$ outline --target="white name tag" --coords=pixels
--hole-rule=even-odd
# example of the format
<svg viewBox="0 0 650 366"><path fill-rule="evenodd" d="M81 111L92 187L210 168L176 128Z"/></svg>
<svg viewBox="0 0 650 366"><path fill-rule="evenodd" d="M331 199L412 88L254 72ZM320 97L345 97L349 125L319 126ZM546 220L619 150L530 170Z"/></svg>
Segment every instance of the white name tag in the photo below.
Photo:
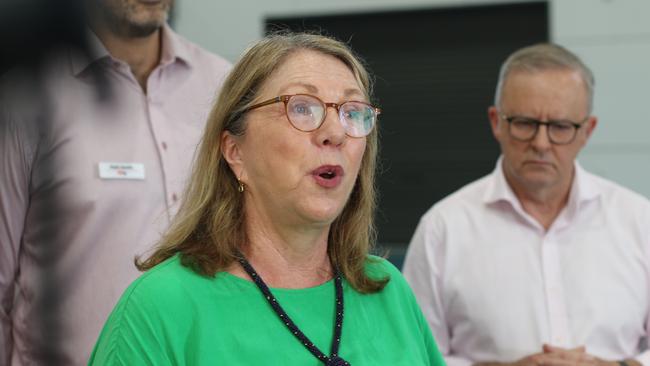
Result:
<svg viewBox="0 0 650 366"><path fill-rule="evenodd" d="M98 166L99 176L102 179L115 179L138 180L145 180L145 171L144 164L138 163L109 162L100 162Z"/></svg>

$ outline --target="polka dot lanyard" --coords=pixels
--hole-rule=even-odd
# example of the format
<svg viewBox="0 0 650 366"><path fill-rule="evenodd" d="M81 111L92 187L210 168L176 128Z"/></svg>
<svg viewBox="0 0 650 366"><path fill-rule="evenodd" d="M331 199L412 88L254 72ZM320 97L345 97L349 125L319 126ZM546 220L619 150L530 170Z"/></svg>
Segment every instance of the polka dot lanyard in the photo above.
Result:
<svg viewBox="0 0 650 366"><path fill-rule="evenodd" d="M348 362L338 356L339 347L344 315L344 311L342 281L339 271L335 268L335 272L336 316L330 355L331 356L327 356L311 342L286 313L260 276L256 272L249 262L241 254L238 260L242 266L263 294L274 311L292 333L307 349L311 353L326 366L351 366Z"/></svg>

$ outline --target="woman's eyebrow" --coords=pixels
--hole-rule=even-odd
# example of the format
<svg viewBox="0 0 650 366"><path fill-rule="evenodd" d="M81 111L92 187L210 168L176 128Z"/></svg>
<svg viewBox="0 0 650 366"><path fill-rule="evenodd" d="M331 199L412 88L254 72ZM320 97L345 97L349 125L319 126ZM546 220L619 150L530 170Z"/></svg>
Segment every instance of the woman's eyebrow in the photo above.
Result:
<svg viewBox="0 0 650 366"><path fill-rule="evenodd" d="M293 82L286 85L280 89L280 94L294 87L304 88L308 93L318 94L319 90L315 85L307 83L299 82ZM343 94L346 98L354 96L359 96L365 98L365 94L357 88L349 88L345 90Z"/></svg>

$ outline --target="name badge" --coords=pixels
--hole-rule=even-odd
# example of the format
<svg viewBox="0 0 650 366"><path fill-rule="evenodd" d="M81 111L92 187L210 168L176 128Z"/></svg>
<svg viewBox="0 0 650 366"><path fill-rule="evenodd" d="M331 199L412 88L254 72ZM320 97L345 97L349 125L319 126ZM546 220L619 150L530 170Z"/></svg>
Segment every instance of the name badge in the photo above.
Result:
<svg viewBox="0 0 650 366"><path fill-rule="evenodd" d="M99 176L102 179L112 179L135 180L145 180L145 171L144 164L140 163L107 162L100 162L98 166Z"/></svg>

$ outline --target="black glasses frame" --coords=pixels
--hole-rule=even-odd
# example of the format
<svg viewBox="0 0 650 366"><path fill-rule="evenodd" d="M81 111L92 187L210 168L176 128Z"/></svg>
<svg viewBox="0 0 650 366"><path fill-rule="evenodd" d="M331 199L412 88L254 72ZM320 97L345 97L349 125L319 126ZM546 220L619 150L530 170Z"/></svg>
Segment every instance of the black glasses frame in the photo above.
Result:
<svg viewBox="0 0 650 366"><path fill-rule="evenodd" d="M281 95L251 106L243 110L242 113L276 103L283 102L285 107L285 114L291 126L300 131L309 132L317 130L323 123L327 115L327 108L330 107L334 108L341 119L340 108L347 103L351 103L351 102L364 104L372 109L375 113L375 122L372 127L365 136L357 136L349 135L346 130L346 135L355 138L361 138L367 136L374 128L377 122L377 118L381 113L381 109L366 102L353 100L340 103L334 103L332 102L328 103L313 95L307 94L294 94L290 95ZM288 111L288 104L291 99L291 98L298 96L304 96L313 98L319 101L323 106L324 112L320 122L316 126L315 128L307 130L298 128L290 119Z"/></svg>
<svg viewBox="0 0 650 366"><path fill-rule="evenodd" d="M527 117L517 116L511 116L501 115L500 117L508 123L508 131L511 137L519 141L526 142L532 141L537 135L539 131L540 125L546 126L546 130L547 136L550 142L557 145L564 145L571 144L575 139L579 130L589 118L589 116L578 122L567 120L557 121L553 120L547 121L542 121ZM522 138L515 136L512 132L512 124L515 119L521 119L535 124L535 130L529 138ZM567 141L558 142L551 136L550 127L560 124L565 125L567 124L573 127L573 136Z"/></svg>

